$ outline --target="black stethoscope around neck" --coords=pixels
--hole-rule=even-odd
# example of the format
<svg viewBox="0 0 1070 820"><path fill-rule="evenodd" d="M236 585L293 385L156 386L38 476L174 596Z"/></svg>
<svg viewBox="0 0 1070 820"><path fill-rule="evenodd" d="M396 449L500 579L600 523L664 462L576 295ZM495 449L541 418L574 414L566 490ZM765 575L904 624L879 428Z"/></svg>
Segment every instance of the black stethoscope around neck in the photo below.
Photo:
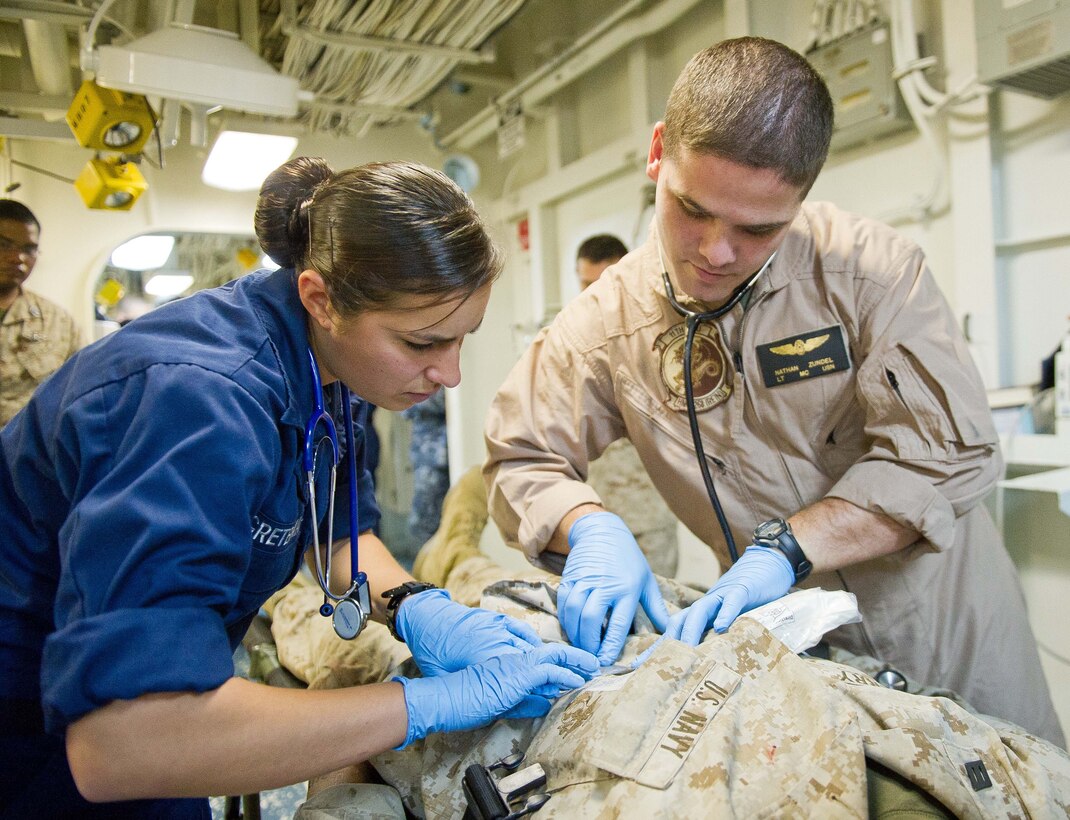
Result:
<svg viewBox="0 0 1070 820"><path fill-rule="evenodd" d="M340 452L334 420L325 408L321 376L314 354L310 348L308 354L311 369L313 392L313 408L304 431L303 467L305 471L312 523L314 557L317 580L324 594L324 602L319 611L323 617L333 617L334 630L343 639L353 639L364 629L372 610L367 575L359 570L358 549L359 528L357 498L356 448L350 390L340 382L337 395L342 406L348 461L351 583L347 590L339 596L329 589L332 557L336 481ZM321 444L330 447L331 460L327 524L328 542L324 555L321 551L315 487L315 458ZM315 440L316 431L322 426L326 434L319 441Z"/></svg>
<svg viewBox="0 0 1070 820"><path fill-rule="evenodd" d="M769 267L776 255L775 250L757 271L736 289L725 304L711 311L698 312L687 309L677 299L659 247L662 275L666 296L674 310L686 320L686 331L683 356L683 368L686 404L691 435L701 473L707 493L722 532L732 563L736 562L739 558L735 542L719 499L706 458L699 427L695 402L692 369L692 354L694 338L699 325L703 322L716 320L730 312L748 293L759 278Z"/></svg>

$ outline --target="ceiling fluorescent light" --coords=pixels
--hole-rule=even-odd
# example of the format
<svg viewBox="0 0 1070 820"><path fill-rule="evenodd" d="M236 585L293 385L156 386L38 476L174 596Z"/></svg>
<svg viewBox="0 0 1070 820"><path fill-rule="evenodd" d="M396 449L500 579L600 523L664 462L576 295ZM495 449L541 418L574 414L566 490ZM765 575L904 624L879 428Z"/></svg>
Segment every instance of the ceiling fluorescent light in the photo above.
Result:
<svg viewBox="0 0 1070 820"><path fill-rule="evenodd" d="M175 237L170 235L142 235L129 240L118 247L111 253L110 264L114 267L134 271L141 271L160 268L166 263L171 254L175 241Z"/></svg>
<svg viewBox="0 0 1070 820"><path fill-rule="evenodd" d="M108 45L97 47L91 61L97 83L101 86L125 91L273 116L294 117L298 110L299 87L296 79L281 74L258 56L233 33L200 26L174 23L121 46Z"/></svg>
<svg viewBox="0 0 1070 820"><path fill-rule="evenodd" d="M193 276L188 274L156 274L144 283L143 289L146 294L162 299L178 296L190 288L193 283Z"/></svg>
<svg viewBox="0 0 1070 820"><path fill-rule="evenodd" d="M288 159L294 151L298 141L296 137L238 131L225 130L220 133L212 149L202 172L202 181L209 186L234 191L254 190L259 189L267 175Z"/></svg>

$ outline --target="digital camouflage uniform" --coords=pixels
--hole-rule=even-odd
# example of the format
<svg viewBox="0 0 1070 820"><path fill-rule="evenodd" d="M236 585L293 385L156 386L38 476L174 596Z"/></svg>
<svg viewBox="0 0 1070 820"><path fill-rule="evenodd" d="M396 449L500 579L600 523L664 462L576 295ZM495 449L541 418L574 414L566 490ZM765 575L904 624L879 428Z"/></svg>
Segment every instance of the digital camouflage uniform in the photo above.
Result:
<svg viewBox="0 0 1070 820"><path fill-rule="evenodd" d="M1070 810L1070 755L1010 724L976 715L951 700L885 689L859 670L836 662L796 656L755 620L743 616L723 635L713 635L697 648L665 640L639 668L627 675L599 677L576 692L564 694L542 721L500 721L485 730L429 737L405 750L383 754L372 762L387 782L396 786L411 812L430 818L458 818L466 806L459 776L470 763L489 764L517 751L526 753L522 766L539 763L546 772L549 801L539 812L540 817L813 817L1065 817ZM656 639L650 635L629 637L627 651L630 657Z"/></svg>
<svg viewBox="0 0 1070 820"><path fill-rule="evenodd" d="M600 678L560 698L545 720L501 720L479 731L430 736L399 752L384 753L372 761L382 778L397 789L411 813L431 818L457 818L465 811L461 775L470 763L489 764L515 752L525 752L524 766L539 762L546 771L551 798L538 816L575 818L616 816L817 817L1063 817L1070 811L1070 755L1003 721L977 715L952 693L923 688L906 678L909 693L879 687L872 677L886 667L880 662L833 649L830 661L798 657L755 620L744 616L724 635L711 634L698 649L666 639L635 672ZM485 497L476 474L469 471L447 496L441 529L418 557L415 575L448 587L454 599L526 619L547 640L563 639L556 616L545 610L544 584L557 578L533 568L520 581L478 552L479 535L486 521ZM336 686L376 682L394 674L419 674L410 658L393 670L378 647L388 640L406 656L405 648L374 623L352 645L368 646L383 666L373 671L366 662L333 674ZM317 814L297 814L301 820L341 818L362 806L339 785L316 796ZM674 582L660 581L670 611L691 603L700 593ZM622 663L633 659L657 639L645 622L626 643ZM980 780L992 783L976 791L967 774L968 763ZM315 629L334 635L326 619L314 616ZM311 612L317 604L313 593L304 608Z"/></svg>
<svg viewBox="0 0 1070 820"><path fill-rule="evenodd" d="M56 304L24 288L0 320L0 426L6 424L26 403L38 385L62 365L84 343L81 334L72 317Z"/></svg>

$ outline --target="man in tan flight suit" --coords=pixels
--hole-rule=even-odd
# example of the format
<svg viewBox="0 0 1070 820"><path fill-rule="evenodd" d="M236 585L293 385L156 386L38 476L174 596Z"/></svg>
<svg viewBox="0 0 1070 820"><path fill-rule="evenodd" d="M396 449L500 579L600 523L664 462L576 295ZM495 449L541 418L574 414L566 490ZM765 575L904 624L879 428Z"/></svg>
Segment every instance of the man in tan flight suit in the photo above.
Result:
<svg viewBox="0 0 1070 820"><path fill-rule="evenodd" d="M32 212L24 204L8 199L0 199L0 426L4 425L26 404L36 387L64 363L82 344L81 334L72 317L56 304L21 287L36 265L40 225Z"/></svg>
<svg viewBox="0 0 1070 820"><path fill-rule="evenodd" d="M694 56L677 81L651 142L646 173L657 185L655 215L649 239L574 300L542 331L509 376L488 414L486 475L492 514L508 542L521 547L532 561L562 572L557 612L569 640L611 664L640 605L659 629L694 645L710 627L723 632L739 613L780 597L794 584L855 592L864 620L831 633L830 640L850 651L887 661L917 680L955 690L982 712L1012 721L1059 745L1066 745L1043 675L1015 570L981 501L1002 474L1002 462L982 383L955 320L918 247L882 224L803 200L825 160L832 129L832 105L825 84L801 56L777 43L755 37L725 41ZM621 435L629 438L672 511L715 552L724 573L707 595L671 618L630 533L584 482L590 461ZM696 420L727 530L741 547L734 563L697 462L682 379L686 322L676 306L695 312L726 311L718 318L696 324L692 360Z"/></svg>

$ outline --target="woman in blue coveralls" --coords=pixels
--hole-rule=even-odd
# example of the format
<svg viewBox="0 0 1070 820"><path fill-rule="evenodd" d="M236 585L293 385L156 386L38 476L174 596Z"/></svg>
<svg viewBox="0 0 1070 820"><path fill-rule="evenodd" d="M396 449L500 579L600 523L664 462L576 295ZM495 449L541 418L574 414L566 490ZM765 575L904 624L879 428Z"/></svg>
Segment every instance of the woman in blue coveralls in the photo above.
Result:
<svg viewBox="0 0 1070 820"><path fill-rule="evenodd" d="M543 714L558 691L581 684L597 668L594 657L568 646L544 646L530 628L502 616L452 603L444 591L417 587L370 530L379 518L366 470L358 478L359 569L368 576L374 618L387 619L412 651L425 677L328 692L274 689L233 676L232 653L263 600L293 578L314 531L328 520L329 466L324 456L315 463L316 510L310 511L302 455L318 369L330 410L343 431L340 382L374 405L400 411L459 381L460 344L480 323L501 261L468 197L441 173L410 163L371 164L335 174L322 160L298 158L275 170L262 187L255 222L261 244L282 269L260 272L160 308L75 355L0 433L0 516L5 523L0 563L0 817L211 817L204 795L243 793L303 781L437 731L473 728L507 712L514 716ZM332 589L350 586L348 478L344 466L338 469ZM380 594L394 588L390 611Z"/></svg>

